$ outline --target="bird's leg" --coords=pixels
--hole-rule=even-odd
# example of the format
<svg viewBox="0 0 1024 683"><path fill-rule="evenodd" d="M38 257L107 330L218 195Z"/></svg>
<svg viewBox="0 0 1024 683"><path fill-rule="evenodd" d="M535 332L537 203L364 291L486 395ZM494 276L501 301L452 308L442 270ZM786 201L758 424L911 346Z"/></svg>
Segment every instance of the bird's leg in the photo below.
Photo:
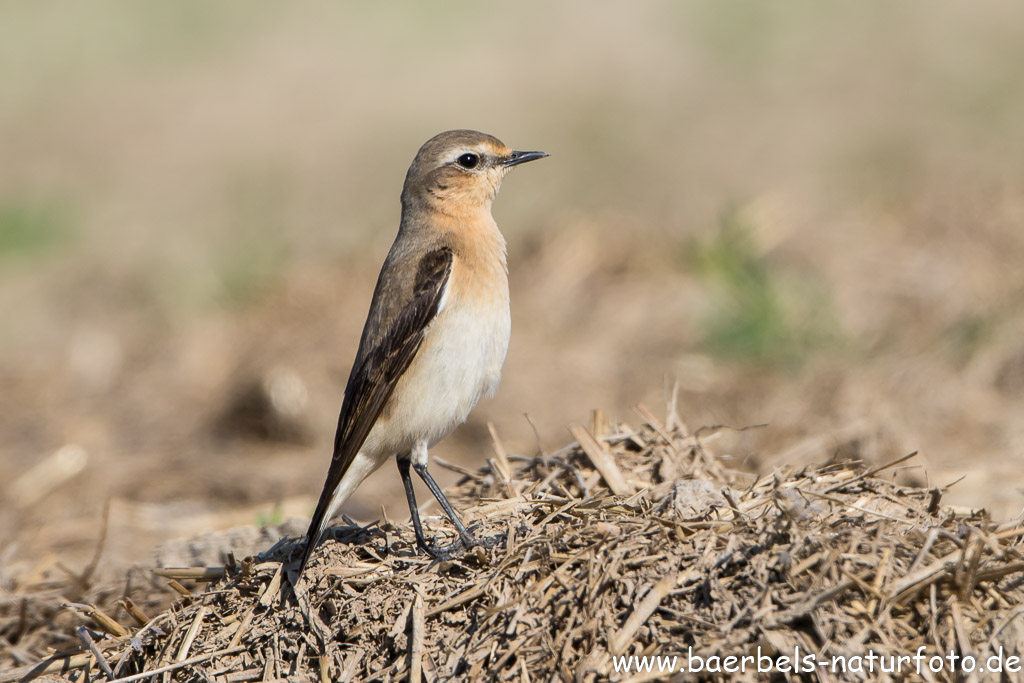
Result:
<svg viewBox="0 0 1024 683"><path fill-rule="evenodd" d="M424 537L413 485L410 473L410 465L411 463L409 454L405 454L397 456L397 464L402 480L414 527L414 531L418 547L422 548L429 553L428 547Z"/></svg>
<svg viewBox="0 0 1024 683"><path fill-rule="evenodd" d="M459 541L449 547L462 546L467 549L477 546L489 547L494 544L494 539L479 540L466 528L434 479L427 469L426 463L417 462L412 465L417 474L421 477L440 504L455 527L459 535Z"/></svg>
<svg viewBox="0 0 1024 683"><path fill-rule="evenodd" d="M410 472L411 457L407 454L397 457L397 463L403 483L414 527L417 547L433 558L441 560L451 560L455 555L455 551L462 547L463 543L461 540L446 546L440 546L427 542L423 531Z"/></svg>
<svg viewBox="0 0 1024 683"><path fill-rule="evenodd" d="M479 540L467 529L427 469L428 446L425 440L416 443L411 452L398 456L397 463L402 478L409 505L418 547L435 559L450 560L460 551L480 545L488 547L494 543L491 539ZM444 546L428 544L424 536L409 470L411 465L423 480L440 504L458 532L459 539L450 545Z"/></svg>

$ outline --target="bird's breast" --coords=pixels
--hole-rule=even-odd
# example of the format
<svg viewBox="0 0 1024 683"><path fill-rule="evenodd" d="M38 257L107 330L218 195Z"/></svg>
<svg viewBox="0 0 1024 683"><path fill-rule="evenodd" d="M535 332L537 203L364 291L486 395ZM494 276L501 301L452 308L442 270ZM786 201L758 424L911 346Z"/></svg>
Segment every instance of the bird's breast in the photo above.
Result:
<svg viewBox="0 0 1024 683"><path fill-rule="evenodd" d="M503 260L493 268L470 268L456 259L440 312L433 322L420 349L396 388L389 403L386 428L371 436L387 436L378 447L391 452L404 452L418 440L425 439L432 445L446 436L465 419L482 396L493 394L497 388L510 337L510 316L508 283Z"/></svg>
<svg viewBox="0 0 1024 683"><path fill-rule="evenodd" d="M465 287L460 290L452 289L449 300L436 321L437 335L430 334L430 347L426 352L434 356L456 392L471 398L472 407L482 395L492 395L497 388L510 337L510 314L507 278L504 273L488 282L478 282L478 287Z"/></svg>

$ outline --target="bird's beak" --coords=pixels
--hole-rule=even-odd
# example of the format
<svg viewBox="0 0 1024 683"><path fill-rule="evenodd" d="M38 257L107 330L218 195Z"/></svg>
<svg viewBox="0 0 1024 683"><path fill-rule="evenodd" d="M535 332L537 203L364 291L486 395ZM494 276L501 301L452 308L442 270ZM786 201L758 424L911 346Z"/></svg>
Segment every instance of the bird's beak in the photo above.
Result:
<svg viewBox="0 0 1024 683"><path fill-rule="evenodd" d="M547 153L539 151L513 151L508 159L504 161L503 166L509 167L535 160L549 156Z"/></svg>

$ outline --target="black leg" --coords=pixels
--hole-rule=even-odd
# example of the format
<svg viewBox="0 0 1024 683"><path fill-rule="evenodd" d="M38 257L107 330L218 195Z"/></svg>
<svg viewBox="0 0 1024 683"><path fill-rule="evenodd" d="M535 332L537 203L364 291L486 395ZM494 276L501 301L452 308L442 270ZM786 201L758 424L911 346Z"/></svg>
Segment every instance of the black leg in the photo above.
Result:
<svg viewBox="0 0 1024 683"><path fill-rule="evenodd" d="M436 482L427 470L425 465L412 465L417 472L437 499L459 534L459 539L446 547L428 543L424 535L410 472L411 459L409 455L397 457L397 465L402 479L415 533L417 546L430 556L440 560L450 560L466 549L479 545L488 547L493 543L493 539L477 540L463 524Z"/></svg>
<svg viewBox="0 0 1024 683"><path fill-rule="evenodd" d="M407 455L397 457L397 463L403 483L407 500L410 510L411 517L414 525L414 530L418 547L423 548L429 555L429 549L424 537L413 485L410 473L410 457Z"/></svg>
<svg viewBox="0 0 1024 683"><path fill-rule="evenodd" d="M440 504L455 527L459 535L459 541L444 549L449 551L461 546L466 549L478 546L489 547L495 543L494 539L479 540L466 528L434 479L427 469L426 464L416 463L413 467Z"/></svg>
<svg viewBox="0 0 1024 683"><path fill-rule="evenodd" d="M443 560L453 559L458 553L454 552L464 547L462 540L446 546L428 543L425 539L416 501L414 489L410 473L410 456L400 457L396 460L402 478L413 524L417 546L434 559ZM460 522L456 522L457 528L469 535ZM445 499L446 508L450 508ZM431 482L436 487L431 478Z"/></svg>

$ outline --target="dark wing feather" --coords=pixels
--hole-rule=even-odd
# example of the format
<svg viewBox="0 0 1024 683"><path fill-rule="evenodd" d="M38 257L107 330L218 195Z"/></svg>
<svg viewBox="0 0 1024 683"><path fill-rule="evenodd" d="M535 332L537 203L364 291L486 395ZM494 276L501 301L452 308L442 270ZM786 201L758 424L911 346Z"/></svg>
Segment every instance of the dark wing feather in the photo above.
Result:
<svg viewBox="0 0 1024 683"><path fill-rule="evenodd" d="M307 542L299 572L300 576L318 542L329 506L335 490L363 444L401 377L413 360L438 312L452 270L453 254L450 248L444 247L427 253L420 261L411 299L398 314L379 343L363 355L352 370L346 388L337 428L333 456L326 481L307 533Z"/></svg>

